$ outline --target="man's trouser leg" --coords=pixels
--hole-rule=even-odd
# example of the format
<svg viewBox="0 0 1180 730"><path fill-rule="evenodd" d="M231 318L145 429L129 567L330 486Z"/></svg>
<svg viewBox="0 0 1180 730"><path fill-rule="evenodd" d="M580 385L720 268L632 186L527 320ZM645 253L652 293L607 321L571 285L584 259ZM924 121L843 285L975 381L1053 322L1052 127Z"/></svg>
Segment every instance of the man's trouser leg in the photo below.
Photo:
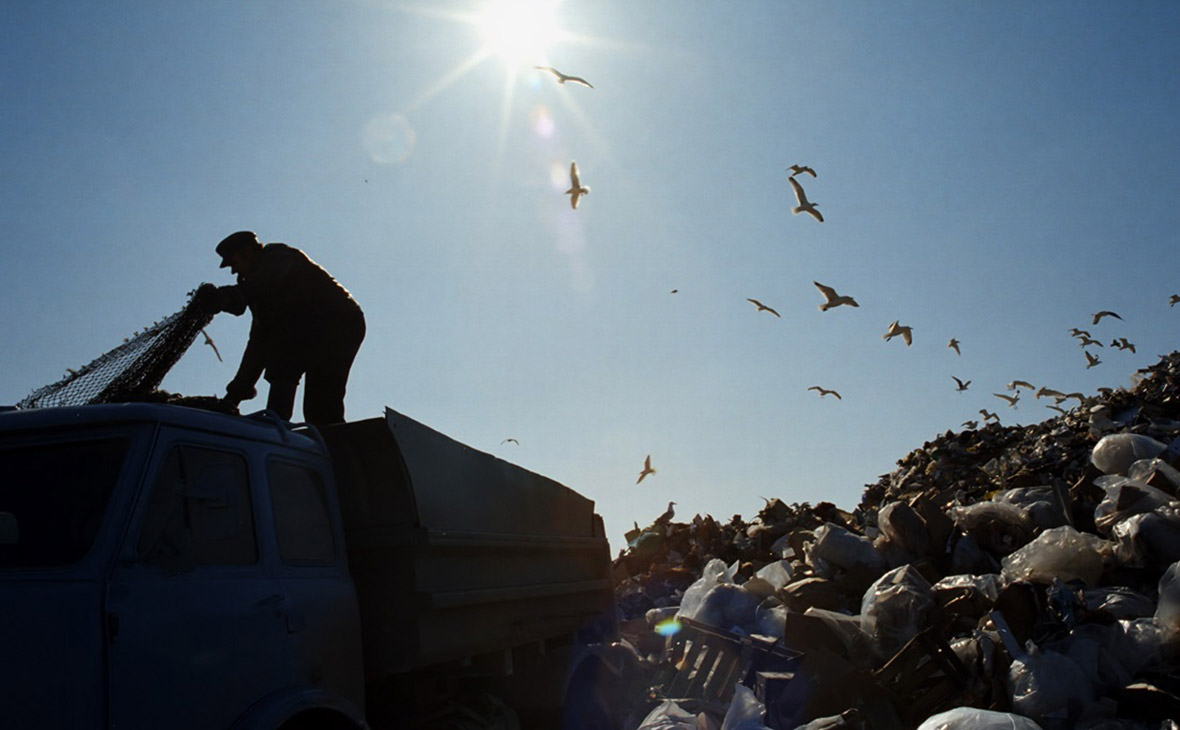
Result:
<svg viewBox="0 0 1180 730"><path fill-rule="evenodd" d="M318 426L344 422L344 399L350 370L365 334L365 321L360 317L357 321L344 324L338 333L339 337L325 347L325 357L307 370L303 407L305 421Z"/></svg>
<svg viewBox="0 0 1180 730"><path fill-rule="evenodd" d="M296 392L299 381L299 376L277 375L272 375L268 372L266 376L269 386L267 408L273 411L280 417L288 421L292 419Z"/></svg>

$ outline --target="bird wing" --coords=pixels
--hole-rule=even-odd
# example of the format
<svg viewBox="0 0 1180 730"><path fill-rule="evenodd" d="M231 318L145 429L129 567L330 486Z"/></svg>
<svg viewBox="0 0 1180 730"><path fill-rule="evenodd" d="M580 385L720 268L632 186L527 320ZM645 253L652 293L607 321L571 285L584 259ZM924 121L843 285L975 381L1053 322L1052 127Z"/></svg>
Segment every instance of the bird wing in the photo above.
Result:
<svg viewBox="0 0 1180 730"><path fill-rule="evenodd" d="M787 178L794 191L798 202L801 207L807 208L810 204L802 187L793 177Z"/></svg>
<svg viewBox="0 0 1180 730"><path fill-rule="evenodd" d="M535 69L548 71L560 78L562 75L558 70L553 67L549 66L534 66Z"/></svg>
<svg viewBox="0 0 1180 730"><path fill-rule="evenodd" d="M570 171L571 189L575 190L581 188L580 179L576 161L571 163Z"/></svg>
<svg viewBox="0 0 1180 730"><path fill-rule="evenodd" d="M576 210L578 206L578 204L581 194L580 190L577 188L575 188L570 190L571 197L570 201L571 203L571 207Z"/></svg>
<svg viewBox="0 0 1180 730"><path fill-rule="evenodd" d="M827 286L813 280L813 283L825 298L830 302L838 298L837 292L831 287Z"/></svg>
<svg viewBox="0 0 1180 730"><path fill-rule="evenodd" d="M901 333L904 340L907 346L910 346L912 343L912 331L910 327L905 327Z"/></svg>
<svg viewBox="0 0 1180 730"><path fill-rule="evenodd" d="M589 82L584 79L580 77L572 76L565 76L565 80L568 81L576 82L591 88L595 88Z"/></svg>

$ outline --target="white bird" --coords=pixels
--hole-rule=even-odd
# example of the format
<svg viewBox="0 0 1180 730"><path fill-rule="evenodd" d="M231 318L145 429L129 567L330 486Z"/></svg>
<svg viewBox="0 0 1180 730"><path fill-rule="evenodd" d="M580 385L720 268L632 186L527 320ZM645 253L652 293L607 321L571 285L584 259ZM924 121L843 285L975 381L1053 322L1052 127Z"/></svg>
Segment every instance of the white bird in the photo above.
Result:
<svg viewBox="0 0 1180 730"><path fill-rule="evenodd" d="M671 521L675 514L674 508L675 502L669 502L669 506L665 512L654 521L658 524L666 524Z"/></svg>
<svg viewBox="0 0 1180 730"><path fill-rule="evenodd" d="M1035 394L1035 398L1039 399L1043 397L1051 397L1055 398L1060 397L1064 398L1065 394L1059 391L1046 387L1041 387Z"/></svg>
<svg viewBox="0 0 1180 730"><path fill-rule="evenodd" d="M1134 344L1130 342L1124 337L1114 340L1111 344L1112 347L1116 347L1121 350L1130 350L1133 354L1137 352Z"/></svg>
<svg viewBox="0 0 1180 730"><path fill-rule="evenodd" d="M642 482L644 478L650 474L655 474L657 470L651 466L651 459L650 455L647 455L643 469L640 473L636 484Z"/></svg>
<svg viewBox="0 0 1180 730"><path fill-rule="evenodd" d="M820 311L826 311L832 308L843 305L848 305L854 307L859 307L858 303L850 296L840 295L831 287L822 284L816 281L812 281L814 285L827 300L819 306Z"/></svg>
<svg viewBox="0 0 1180 730"><path fill-rule="evenodd" d="M976 430L978 426L978 422L973 420L964 421L961 426L972 430Z"/></svg>
<svg viewBox="0 0 1180 730"><path fill-rule="evenodd" d="M996 414L985 409L980 409L979 412L982 415L985 422L989 420L995 420L998 424L999 418Z"/></svg>
<svg viewBox="0 0 1180 730"><path fill-rule="evenodd" d="M1088 351L1084 351L1088 364L1086 369L1089 369L1101 363L1101 361L1098 356L1093 355Z"/></svg>
<svg viewBox="0 0 1180 730"><path fill-rule="evenodd" d="M955 376L951 376L957 384L957 391L966 391L971 382L970 380L964 381L961 380Z"/></svg>
<svg viewBox="0 0 1180 730"><path fill-rule="evenodd" d="M1106 310L1096 312L1093 316L1092 324L1097 325L1102 318L1108 316L1118 319L1122 320L1122 317L1114 312Z"/></svg>
<svg viewBox="0 0 1180 730"><path fill-rule="evenodd" d="M1019 390L1015 396L1010 396L1005 394L993 393L996 397L1003 399L1008 402L1009 407L1015 407L1019 399Z"/></svg>
<svg viewBox="0 0 1180 730"><path fill-rule="evenodd" d="M772 314L777 317L782 317L775 309L765 305L759 301L751 298L747 298L747 301L753 303L757 307L757 311L766 311Z"/></svg>
<svg viewBox="0 0 1180 730"><path fill-rule="evenodd" d="M1031 390L1035 390L1035 386L1030 383L1026 381L1020 380L1012 380L1007 386L1007 390L1016 390L1022 387Z"/></svg>
<svg viewBox="0 0 1180 730"><path fill-rule="evenodd" d="M821 398L826 395L830 394L835 396L838 399L842 399L839 393L834 390L826 389L819 386L812 386L808 388L809 391L813 390L819 392Z"/></svg>
<svg viewBox="0 0 1180 730"><path fill-rule="evenodd" d="M1104 346L1102 343L1089 337L1082 336L1078 338L1079 340L1079 346L1084 347L1092 345L1100 347Z"/></svg>
<svg viewBox="0 0 1180 730"><path fill-rule="evenodd" d="M216 345L212 339L203 328L200 331L204 338L204 343L212 348L219 362L223 362L222 358Z"/></svg>
<svg viewBox="0 0 1180 730"><path fill-rule="evenodd" d="M590 88L595 88L587 81L580 77L565 74L550 66L535 66L534 68L538 70L543 70L551 72L556 77L559 84L565 84L567 81L581 84Z"/></svg>
<svg viewBox="0 0 1180 730"><path fill-rule="evenodd" d="M571 187L564 193L571 195L570 203L573 209L577 209L580 197L590 193L590 187L586 186L581 183L578 169L576 161L571 162L570 175Z"/></svg>
<svg viewBox="0 0 1180 730"><path fill-rule="evenodd" d="M954 350L956 354L961 355L960 346L959 348L960 343L957 339L953 338L948 343L947 347Z"/></svg>
<svg viewBox="0 0 1180 730"><path fill-rule="evenodd" d="M1088 331L1079 329L1075 327L1070 329L1071 335L1075 337L1080 337L1082 336L1089 337L1092 335Z"/></svg>
<svg viewBox="0 0 1180 730"><path fill-rule="evenodd" d="M901 336L909 347L912 343L912 328L909 326L902 326L895 320L889 327L887 332L882 338L887 341L896 336Z"/></svg>
<svg viewBox="0 0 1180 730"><path fill-rule="evenodd" d="M791 177L800 174L808 174L814 178L817 177L816 172L811 168L807 166L803 166L796 164L792 164L789 169L791 170Z"/></svg>
<svg viewBox="0 0 1180 730"><path fill-rule="evenodd" d="M818 204L811 203L807 198L802 186L796 181L794 177L790 177L789 182L794 190L798 203L798 205L792 209L793 214L797 214L806 212L814 217L817 221L823 222L823 215L817 210Z"/></svg>

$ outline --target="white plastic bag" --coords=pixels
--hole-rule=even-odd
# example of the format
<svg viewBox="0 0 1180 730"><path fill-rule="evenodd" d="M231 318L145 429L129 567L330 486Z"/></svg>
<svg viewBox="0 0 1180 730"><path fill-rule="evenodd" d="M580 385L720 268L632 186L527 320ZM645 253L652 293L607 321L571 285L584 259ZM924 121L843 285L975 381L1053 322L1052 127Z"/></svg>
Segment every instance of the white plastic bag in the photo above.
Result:
<svg viewBox="0 0 1180 730"><path fill-rule="evenodd" d="M1155 618L1169 639L1174 641L1180 634L1180 561L1170 565L1161 578L1158 585L1158 598Z"/></svg>
<svg viewBox="0 0 1180 730"><path fill-rule="evenodd" d="M1166 445L1145 435L1130 433L1118 433L1104 436L1096 445L1091 454L1091 460L1095 467L1106 474L1126 474L1131 465L1137 460L1155 458L1166 449Z"/></svg>
<svg viewBox="0 0 1180 730"><path fill-rule="evenodd" d="M1028 654L1013 661L1008 673L1008 688L1011 694L1013 711L1034 720L1043 727L1069 729L1093 699L1093 689L1087 675L1071 658L1058 652L1038 650L1030 641Z"/></svg>
<svg viewBox="0 0 1180 730"><path fill-rule="evenodd" d="M768 730L763 722L765 707L748 687L738 684L735 688L734 694L720 730Z"/></svg>
<svg viewBox="0 0 1180 730"><path fill-rule="evenodd" d="M1045 531L1034 540L1002 560L1002 573L1006 581L1026 580L1034 582L1051 582L1054 577L1065 581L1079 579L1088 585L1097 585L1104 568L1103 553L1112 551L1114 546L1094 535L1080 532L1068 525Z"/></svg>
<svg viewBox="0 0 1180 730"><path fill-rule="evenodd" d="M672 700L666 700L651 711L641 723L636 730L697 730L697 719L695 714L687 712Z"/></svg>
<svg viewBox="0 0 1180 730"><path fill-rule="evenodd" d="M888 571L872 585L864 594L861 605L861 629L868 638L876 656L881 659L892 657L899 650L926 625L927 612L935 602L930 584L911 564Z"/></svg>
<svg viewBox="0 0 1180 730"><path fill-rule="evenodd" d="M919 725L917 730L1042 730L1041 726L1029 718L1014 714L967 707L960 707L931 716Z"/></svg>
<svg viewBox="0 0 1180 730"><path fill-rule="evenodd" d="M715 586L721 583L732 583L734 574L721 559L715 558L708 561L704 567L701 575L685 592L680 604L680 609L676 617L695 618L701 602L706 594Z"/></svg>
<svg viewBox="0 0 1180 730"><path fill-rule="evenodd" d="M864 565L883 570L886 566L885 559L874 548L872 540L854 533L834 523L826 523L815 530L816 541L807 549L808 561L820 577L833 578L838 570L846 570L856 565Z"/></svg>

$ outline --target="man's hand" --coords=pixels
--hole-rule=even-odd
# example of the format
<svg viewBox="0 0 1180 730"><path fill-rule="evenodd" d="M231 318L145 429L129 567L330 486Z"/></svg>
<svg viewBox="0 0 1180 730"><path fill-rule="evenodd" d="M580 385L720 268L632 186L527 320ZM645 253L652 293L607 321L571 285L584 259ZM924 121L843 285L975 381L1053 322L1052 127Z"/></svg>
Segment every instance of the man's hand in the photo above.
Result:
<svg viewBox="0 0 1180 730"><path fill-rule="evenodd" d="M226 400L231 402L236 405L243 401L252 399L258 394L254 386L255 385L235 380L226 385Z"/></svg>
<svg viewBox="0 0 1180 730"><path fill-rule="evenodd" d="M191 305L208 314L216 314L222 311L218 294L218 288L214 285L210 283L202 283L197 289L193 295L191 301Z"/></svg>

